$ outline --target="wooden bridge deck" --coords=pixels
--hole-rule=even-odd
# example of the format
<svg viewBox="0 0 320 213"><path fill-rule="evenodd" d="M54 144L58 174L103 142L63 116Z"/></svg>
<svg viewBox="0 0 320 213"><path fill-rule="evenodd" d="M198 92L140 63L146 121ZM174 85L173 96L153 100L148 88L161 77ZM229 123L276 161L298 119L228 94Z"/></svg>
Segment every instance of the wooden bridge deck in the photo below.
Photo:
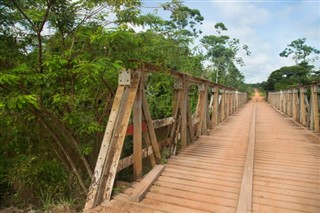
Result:
<svg viewBox="0 0 320 213"><path fill-rule="evenodd" d="M102 204L89 212L236 212L240 193L244 167L245 165L252 121L255 114L255 129L251 132L255 132L254 165L252 188L252 212L320 212L320 141L319 136L295 123L289 118L276 111L263 101L256 102L251 101L210 132L208 136L200 136L197 142L185 149L176 156L170 158L164 170L141 202L133 202L128 200L128 196L139 183L137 182L129 186L120 193L114 195L112 200ZM253 110L257 110L254 115Z"/></svg>

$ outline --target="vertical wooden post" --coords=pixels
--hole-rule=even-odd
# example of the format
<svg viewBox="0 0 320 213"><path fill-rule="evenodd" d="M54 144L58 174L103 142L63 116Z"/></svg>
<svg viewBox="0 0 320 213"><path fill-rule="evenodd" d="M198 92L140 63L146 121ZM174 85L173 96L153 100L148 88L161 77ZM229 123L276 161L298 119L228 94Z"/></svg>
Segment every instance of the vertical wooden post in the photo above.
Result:
<svg viewBox="0 0 320 213"><path fill-rule="evenodd" d="M293 89L292 92L292 116L295 121L298 121L298 112L297 108L298 102L298 91L297 89Z"/></svg>
<svg viewBox="0 0 320 213"><path fill-rule="evenodd" d="M305 126L306 126L306 112L305 97L305 88L301 87L300 86L299 92L300 90L300 123Z"/></svg>
<svg viewBox="0 0 320 213"><path fill-rule="evenodd" d="M218 102L219 96L219 87L217 86L216 85L213 89L214 96L213 101L212 117L213 125L218 125L219 119L219 106L218 108L219 104Z"/></svg>
<svg viewBox="0 0 320 213"><path fill-rule="evenodd" d="M202 135L206 135L208 134L207 115L209 113L208 106L208 86L206 85L204 85L203 101L203 105L202 112L203 110L202 118L201 133Z"/></svg>
<svg viewBox="0 0 320 213"><path fill-rule="evenodd" d="M236 108L234 109L238 110L239 108L239 93L237 90L235 94L235 100L236 98L235 103Z"/></svg>
<svg viewBox="0 0 320 213"><path fill-rule="evenodd" d="M316 85L312 85L311 88L311 98L312 102L311 109L313 117L313 126L314 132L318 133L319 131L319 116L318 99L318 94L317 96L318 90L318 86Z"/></svg>
<svg viewBox="0 0 320 213"><path fill-rule="evenodd" d="M180 104L181 118L181 147L184 148L187 146L187 97L188 85L186 80L184 76L183 78L182 83L182 95Z"/></svg>
<svg viewBox="0 0 320 213"><path fill-rule="evenodd" d="M199 137L201 135L203 128L202 126L204 125L205 113L205 94L206 86L204 84L200 84L198 90L199 91L198 94L197 112L196 114L199 116L200 120L200 121L197 125L196 136Z"/></svg>
<svg viewBox="0 0 320 213"><path fill-rule="evenodd" d="M95 174L89 191L85 209L90 209L95 207L100 204L104 200L110 200L114 183L121 152L123 147L125 136L127 130L128 124L135 99L139 83L140 83L141 71L137 70L138 71L125 71L121 72L119 76L122 76L123 78L119 77L119 91L123 85L125 88L125 90L121 96L118 104L114 102L114 106L118 106L115 110L115 116L109 117L109 121L106 130L112 130L110 131L106 131L105 138L109 140L102 144L101 149L104 153L100 151L98 161L101 160L103 165L99 164L99 168L97 168L98 164L96 166ZM108 146L107 151L104 146ZM98 179L94 178L98 177ZM110 136L108 135L113 134Z"/></svg>
<svg viewBox="0 0 320 213"><path fill-rule="evenodd" d="M228 90L226 90L226 99L225 104L226 102L225 107L225 116L226 118L229 117L230 102L230 91Z"/></svg>
<svg viewBox="0 0 320 213"><path fill-rule="evenodd" d="M287 113L287 92L285 91L283 91L283 108L282 113L283 111L286 115Z"/></svg>
<svg viewBox="0 0 320 213"><path fill-rule="evenodd" d="M288 114L291 118L292 116L292 105L293 107L292 100L292 90L288 90Z"/></svg>
<svg viewBox="0 0 320 213"><path fill-rule="evenodd" d="M278 98L280 98L279 103L280 101L279 106L279 110L283 112L283 106L284 100L283 96L283 92L281 89L280 93L280 97Z"/></svg>
<svg viewBox="0 0 320 213"><path fill-rule="evenodd" d="M187 95L187 123L189 132L190 142L193 143L194 141L194 130L193 126L192 113L190 106L190 102L189 95Z"/></svg>
<svg viewBox="0 0 320 213"><path fill-rule="evenodd" d="M125 91L125 86L123 85L119 85L114 99L112 108L110 113L108 122L103 139L96 164L94 172L94 177L92 178L92 182L90 186L89 191L84 209L90 209L99 204L97 203L94 205L97 196L97 192L99 187L104 180L104 174L108 156L109 151L111 148L111 142L112 134L110 134L115 128L118 119L117 119L119 115L118 110L122 107L124 99L123 98Z"/></svg>
<svg viewBox="0 0 320 213"><path fill-rule="evenodd" d="M220 121L223 121L225 118L225 90L223 89L220 90L221 94L221 98L220 111Z"/></svg>
<svg viewBox="0 0 320 213"><path fill-rule="evenodd" d="M178 135L180 127L180 123L181 116L179 115L180 105L182 93L182 79L178 78L176 78L174 84L174 90L173 109L172 114L175 121L169 129L169 134L167 138L169 138L171 147L171 153L175 155L177 143L178 139ZM181 110L180 113L181 115Z"/></svg>
<svg viewBox="0 0 320 213"><path fill-rule="evenodd" d="M234 107L235 105L235 93L233 90L231 93L231 101L230 114L233 114L235 111Z"/></svg>
<svg viewBox="0 0 320 213"><path fill-rule="evenodd" d="M134 162L133 161L134 178L135 180L139 178L141 178L142 174L142 96L143 80L141 80L140 83L139 87L137 91L136 97L133 108L133 126L134 130L133 135L133 154Z"/></svg>

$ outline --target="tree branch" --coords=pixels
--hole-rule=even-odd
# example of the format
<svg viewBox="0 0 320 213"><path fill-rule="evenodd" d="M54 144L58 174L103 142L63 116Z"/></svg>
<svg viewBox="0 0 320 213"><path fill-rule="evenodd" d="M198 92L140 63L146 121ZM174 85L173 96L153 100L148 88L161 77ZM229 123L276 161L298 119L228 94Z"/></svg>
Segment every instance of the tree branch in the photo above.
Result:
<svg viewBox="0 0 320 213"><path fill-rule="evenodd" d="M20 7L15 0L12 0L13 3L18 10L25 18L31 25L34 30L35 31L37 32L38 30L36 26L27 15Z"/></svg>

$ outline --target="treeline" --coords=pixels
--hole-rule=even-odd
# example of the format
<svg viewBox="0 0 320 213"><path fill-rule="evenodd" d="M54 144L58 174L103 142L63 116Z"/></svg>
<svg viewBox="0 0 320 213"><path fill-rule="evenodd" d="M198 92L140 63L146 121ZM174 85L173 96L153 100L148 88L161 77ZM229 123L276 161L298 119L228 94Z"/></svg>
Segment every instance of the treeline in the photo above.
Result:
<svg viewBox="0 0 320 213"><path fill-rule="evenodd" d="M317 49L306 44L306 38L302 38L293 41L280 53L280 57L292 57L296 64L292 66L286 66L272 72L268 78L267 82L262 82L259 86L266 91L277 91L294 87L301 85L305 85L310 84L314 82L320 82L320 70L312 64L319 59L320 50Z"/></svg>
<svg viewBox="0 0 320 213"><path fill-rule="evenodd" d="M201 42L196 48L191 48L191 44L202 35L199 26L204 19L198 10L189 8L177 0L161 5L156 9L169 15L167 19L162 18L154 11L146 13L140 0L86 0L0 0L0 159L0 198L1 206L15 205L23 208L31 205L46 209L59 204L82 207L90 181L104 132L116 87L118 71L123 68L136 67L132 60L151 63L167 69L174 69L242 90L246 88L243 75L236 66L245 64L236 54L242 50L249 54L248 46L241 46L239 40L225 36L227 29L221 22L212 27L218 33L200 38ZM149 100L155 99L150 103L151 110L155 105L163 107L160 111L153 110L153 116L162 117L169 113L170 100L166 99L156 99L164 91L172 90L165 77L153 80L154 84L148 86ZM209 61L210 66L205 67L203 61ZM144 30L135 31L137 26Z"/></svg>

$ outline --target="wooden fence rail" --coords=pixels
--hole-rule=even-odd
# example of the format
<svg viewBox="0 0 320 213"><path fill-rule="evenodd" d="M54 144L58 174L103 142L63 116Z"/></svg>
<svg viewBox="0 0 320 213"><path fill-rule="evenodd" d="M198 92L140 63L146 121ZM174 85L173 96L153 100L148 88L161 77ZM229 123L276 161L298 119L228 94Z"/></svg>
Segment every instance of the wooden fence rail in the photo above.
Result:
<svg viewBox="0 0 320 213"><path fill-rule="evenodd" d="M208 130L212 128L231 115L242 105L248 101L248 94L240 92L232 88L222 86L204 79L193 77L187 74L170 70L164 72L169 76L174 77L173 93L173 107L171 117L155 120L152 119L146 95L145 88L147 81L147 75L161 72L159 68L152 65L145 64L134 70L124 70L120 72L118 88L114 100L96 164L92 181L89 191L86 204L84 209L90 209L96 207L104 200L110 200L116 175L119 171L133 164L134 179L139 179L142 175L142 159L148 157L150 158L151 165L154 166L160 162L161 154L161 149L165 146L174 156L180 147L184 148L195 141L198 136L208 134ZM126 135L133 135L133 154L125 158L121 159L120 158ZM198 99L195 113L192 113L190 102L190 86L198 85ZM156 129L164 127L168 129L164 140L160 141L156 135ZM128 124L132 121L132 125Z"/></svg>
<svg viewBox="0 0 320 213"><path fill-rule="evenodd" d="M316 83L311 85L302 86L281 91L273 92L268 92L268 101L272 106L291 117L296 121L307 127L317 133L319 133L319 111L320 99L319 97L320 93L320 89L319 87L320 83Z"/></svg>

